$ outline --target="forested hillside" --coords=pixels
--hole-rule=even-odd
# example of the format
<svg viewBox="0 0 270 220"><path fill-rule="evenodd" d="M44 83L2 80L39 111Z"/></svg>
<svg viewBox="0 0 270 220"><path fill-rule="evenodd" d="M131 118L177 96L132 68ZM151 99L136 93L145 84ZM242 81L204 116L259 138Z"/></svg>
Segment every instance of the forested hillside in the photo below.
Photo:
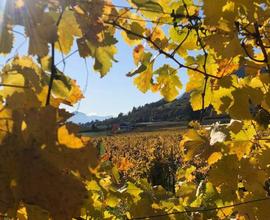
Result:
<svg viewBox="0 0 270 220"><path fill-rule="evenodd" d="M135 107L127 114L119 114L117 118L106 120L108 122L114 121L121 122L125 122L125 121L133 123L145 122L158 121L169 121L182 120L184 121L194 119L198 119L201 113L193 111L191 106L189 102L190 95L187 93L179 98L171 102L167 102L167 101L163 99L159 101L151 103L135 108Z"/></svg>
<svg viewBox="0 0 270 220"><path fill-rule="evenodd" d="M135 107L129 112L126 114L121 113L116 117L97 122L91 122L80 125L83 127L89 127L93 124L106 125L111 125L115 123L130 123L135 124L133 123L151 122L172 121L177 122L175 121L187 122L195 120L199 120L201 113L200 111L194 111L190 104L190 93L185 93L180 97L171 102L168 102L164 99L159 100L159 101L147 104L143 106ZM204 114L204 118L213 119L213 120L218 119L229 117L222 115L217 115L212 107L208 107Z"/></svg>

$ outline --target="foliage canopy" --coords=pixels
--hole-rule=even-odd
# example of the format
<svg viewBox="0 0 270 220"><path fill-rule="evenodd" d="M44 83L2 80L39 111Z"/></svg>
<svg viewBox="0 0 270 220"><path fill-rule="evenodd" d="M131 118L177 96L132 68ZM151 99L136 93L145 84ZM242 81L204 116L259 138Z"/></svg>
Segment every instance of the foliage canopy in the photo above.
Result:
<svg viewBox="0 0 270 220"><path fill-rule="evenodd" d="M24 27L24 35L28 42L28 56L16 56L1 68L0 113L0 158L0 212L7 216L22 219L69 219L81 216L82 219L119 219L158 215L163 219L168 218L179 219L175 212L180 212L181 219L206 219L210 218L227 219L236 215L238 219L265 219L269 217L269 161L270 65L269 57L270 51L269 27L270 2L265 0L193 0L128 0L130 7L113 6L111 2L98 0L11 0L6 2L4 12L1 17L0 53L4 55L12 52L17 24ZM58 69L55 63L55 53L60 52L64 56L70 54L73 45L77 45L79 56L83 58L90 57L94 59L94 69L103 77L108 73L115 60L114 56L117 52L115 33L118 28L121 32L123 40L135 49L132 55L136 68L127 75L134 78L134 84L143 92L152 91L161 93L168 102L174 100L182 86L180 76L183 70L187 70L189 81L186 86L186 91L191 93L191 104L194 110L202 110L201 119L202 123L205 108L211 105L218 114L229 114L233 121L227 126L218 126L209 131L198 123L191 124L193 128L186 132L179 146L183 157L183 167L178 173L178 183L175 197L160 188L153 189L143 180L139 182L127 182L124 191L119 190L119 175L115 167L97 161L96 153L89 140L76 134L77 128L66 123L70 115L58 106L62 104L74 105L84 96L75 82ZM160 65L159 56L163 56L171 61Z"/></svg>

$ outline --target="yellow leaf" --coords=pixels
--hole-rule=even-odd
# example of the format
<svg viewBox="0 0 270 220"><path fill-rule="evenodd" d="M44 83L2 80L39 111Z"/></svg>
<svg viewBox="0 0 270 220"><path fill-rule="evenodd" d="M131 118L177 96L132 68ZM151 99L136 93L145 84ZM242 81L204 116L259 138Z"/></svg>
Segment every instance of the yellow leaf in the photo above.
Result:
<svg viewBox="0 0 270 220"><path fill-rule="evenodd" d="M210 166L215 163L222 158L222 153L220 152L215 152L213 153L212 153L208 159L208 163Z"/></svg>
<svg viewBox="0 0 270 220"><path fill-rule="evenodd" d="M126 171L134 167L135 165L131 162L130 162L128 158L122 157L121 157L117 163L117 167L119 171Z"/></svg>
<svg viewBox="0 0 270 220"><path fill-rule="evenodd" d="M27 220L28 218L26 207L22 207L18 209L17 212L17 216L18 220Z"/></svg>
<svg viewBox="0 0 270 220"><path fill-rule="evenodd" d="M77 137L76 137L74 133L70 133L70 132L65 125L58 129L58 138L59 144L65 145L66 147L71 148L80 148L84 147L84 145L81 139Z"/></svg>
<svg viewBox="0 0 270 220"><path fill-rule="evenodd" d="M184 133L182 140L180 142L180 149L183 155L183 159L184 161L188 161L192 159L196 156L200 155L200 156L202 160L206 157L205 160L209 157L209 155L213 149L214 148L210 147L209 142L206 138L206 137L200 135L197 130L191 129Z"/></svg>
<svg viewBox="0 0 270 220"><path fill-rule="evenodd" d="M94 69L99 72L100 72L101 77L104 77L109 71L112 66L112 61L117 61L114 59L114 55L117 53L117 49L116 46L112 45L111 46L99 47L95 49L95 53L94 56L95 60Z"/></svg>
<svg viewBox="0 0 270 220"><path fill-rule="evenodd" d="M252 141L251 143L248 139L247 141L234 141L229 144L230 153L235 154L236 154L236 155L239 160L243 158L245 156L249 156L249 155L251 151L252 145L253 147Z"/></svg>
<svg viewBox="0 0 270 220"><path fill-rule="evenodd" d="M134 184L130 182L126 183L128 184L126 191L126 192L132 196L135 202L139 201L141 199L140 195L143 191Z"/></svg>
<svg viewBox="0 0 270 220"><path fill-rule="evenodd" d="M185 177L188 182L191 182L194 178L195 180L195 175L194 177L193 173L196 169L196 167L194 166L189 167L191 168L186 169L185 173Z"/></svg>
<svg viewBox="0 0 270 220"><path fill-rule="evenodd" d="M59 35L58 41L56 45L59 50L65 54L68 54L70 51L73 45L74 38L76 37L80 37L82 36L82 32L81 31L74 15L73 12L69 11L65 11L65 12L62 17L61 21L58 27L58 37Z"/></svg>
<svg viewBox="0 0 270 220"><path fill-rule="evenodd" d="M97 182L94 180L90 180L92 181L86 181L86 189L90 191L100 191L101 189Z"/></svg>
<svg viewBox="0 0 270 220"><path fill-rule="evenodd" d="M71 80L71 87L72 85L70 92L70 93L66 99L64 101L65 104L72 105L76 104L77 102L84 98L84 96L80 88L77 84L75 80Z"/></svg>
<svg viewBox="0 0 270 220"><path fill-rule="evenodd" d="M173 27L172 26L169 30L169 35L171 38L176 44L177 45L181 44L181 47L176 51L179 55L183 57L187 57L189 49L190 50L194 50L198 49L197 40L197 36L195 31L193 30L181 29L177 29ZM178 46L176 46L172 49L174 49ZM188 36L187 38L185 37Z"/></svg>
<svg viewBox="0 0 270 220"><path fill-rule="evenodd" d="M138 76L134 79L134 83L141 92L146 93L151 87L151 83L153 72L153 62L149 63L146 70L144 71Z"/></svg>
<svg viewBox="0 0 270 220"><path fill-rule="evenodd" d="M110 212L106 210L104 213L104 214L103 218L106 219L115 219L113 218L114 216L114 215L110 213Z"/></svg>
<svg viewBox="0 0 270 220"><path fill-rule="evenodd" d="M233 12L235 8L235 3L232 1L228 1L222 8L223 13L225 11L232 11Z"/></svg>
<svg viewBox="0 0 270 220"><path fill-rule="evenodd" d="M201 110L203 107L206 108L210 105L211 101L211 92L209 87L207 86L206 92L204 98L204 107L203 104L203 100L202 91L196 90L193 91L190 96L190 102L193 110L196 111Z"/></svg>
<svg viewBox="0 0 270 220"><path fill-rule="evenodd" d="M106 203L108 206L113 208L117 206L119 202L119 198L117 198L117 197L112 195L108 195L107 200L106 198Z"/></svg>
<svg viewBox="0 0 270 220"><path fill-rule="evenodd" d="M160 89L161 93L167 101L172 101L178 96L179 92L178 90L182 88L182 85L177 75L177 71L169 66L170 65L165 65L159 69L156 72L155 70L155 74L159 74L159 76L157 78L157 82L159 86L159 91Z"/></svg>
<svg viewBox="0 0 270 220"><path fill-rule="evenodd" d="M233 73L239 69L239 56L232 58L229 59L227 58L221 60L218 64L219 66L217 76L219 77L223 77L229 75Z"/></svg>

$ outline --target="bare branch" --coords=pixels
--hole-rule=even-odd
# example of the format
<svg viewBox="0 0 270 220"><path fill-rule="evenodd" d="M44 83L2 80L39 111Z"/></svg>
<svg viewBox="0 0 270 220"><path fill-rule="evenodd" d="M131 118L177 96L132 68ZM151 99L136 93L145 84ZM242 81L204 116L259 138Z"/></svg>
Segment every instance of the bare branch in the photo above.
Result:
<svg viewBox="0 0 270 220"><path fill-rule="evenodd" d="M51 91L52 93L53 82L56 76L57 71L55 63L55 42L52 42L51 45L52 54L51 69L51 73L50 80L49 84L47 97L46 100L46 106L50 105ZM60 23L62 18L65 11L65 8L63 8L58 19L56 23L57 28L58 27Z"/></svg>

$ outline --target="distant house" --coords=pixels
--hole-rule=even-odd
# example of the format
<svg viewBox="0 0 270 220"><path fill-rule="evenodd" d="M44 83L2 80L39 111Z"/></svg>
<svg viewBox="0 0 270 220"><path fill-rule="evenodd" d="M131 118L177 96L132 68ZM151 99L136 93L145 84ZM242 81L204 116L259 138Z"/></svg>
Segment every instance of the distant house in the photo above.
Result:
<svg viewBox="0 0 270 220"><path fill-rule="evenodd" d="M112 126L112 133L117 133L128 132L132 130L133 130L133 126L129 123L125 122L121 122L123 123L114 123Z"/></svg>

